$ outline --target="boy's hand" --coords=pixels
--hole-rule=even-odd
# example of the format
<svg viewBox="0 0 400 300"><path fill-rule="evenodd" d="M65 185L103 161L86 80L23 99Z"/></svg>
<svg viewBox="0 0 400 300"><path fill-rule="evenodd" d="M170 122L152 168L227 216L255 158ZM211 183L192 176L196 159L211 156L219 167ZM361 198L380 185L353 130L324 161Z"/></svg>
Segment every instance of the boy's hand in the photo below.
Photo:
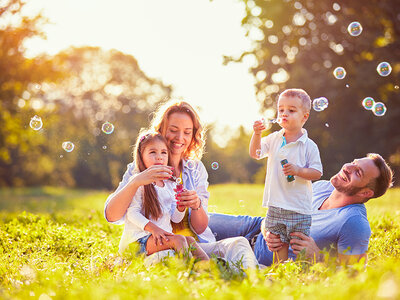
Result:
<svg viewBox="0 0 400 300"><path fill-rule="evenodd" d="M285 176L292 175L298 175L301 168L300 167L296 165L291 163L288 163L283 166L283 171L285 175Z"/></svg>
<svg viewBox="0 0 400 300"><path fill-rule="evenodd" d="M262 131L266 130L266 128L263 121L261 120L256 120L253 125L253 129L255 134L257 134L261 135Z"/></svg>

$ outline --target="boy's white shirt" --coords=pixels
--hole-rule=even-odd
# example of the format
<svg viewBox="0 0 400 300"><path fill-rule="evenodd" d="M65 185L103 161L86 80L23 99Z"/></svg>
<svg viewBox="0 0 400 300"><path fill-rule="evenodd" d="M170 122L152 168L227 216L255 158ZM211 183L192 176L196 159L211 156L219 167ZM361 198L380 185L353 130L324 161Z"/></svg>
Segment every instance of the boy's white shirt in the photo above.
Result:
<svg viewBox="0 0 400 300"><path fill-rule="evenodd" d="M162 216L156 220L150 217L150 220L144 216L143 200L144 190L143 186L140 186L133 199L127 211L124 230L120 243L119 250L121 253L127 246L127 245L141 238L150 234L150 232L146 231L144 228L150 221L159 227L168 232L172 233L171 221L177 223L181 221L185 215L185 211L181 212L177 210L176 205L174 189L176 185L174 181L164 180L164 187L155 186L157 194L158 200L160 203L162 212Z"/></svg>
<svg viewBox="0 0 400 300"><path fill-rule="evenodd" d="M284 175L280 161L285 159L289 162L304 168L310 168L318 170L322 173L322 165L318 148L316 144L309 138L306 130L302 127L302 136L296 141L281 147L283 141L284 129L275 132L261 139L261 152L260 159L268 156L267 168L263 201L263 207L274 206L304 214L311 214L312 208L312 185L311 180L307 180L300 177L296 176L294 181L288 182L286 176Z"/></svg>

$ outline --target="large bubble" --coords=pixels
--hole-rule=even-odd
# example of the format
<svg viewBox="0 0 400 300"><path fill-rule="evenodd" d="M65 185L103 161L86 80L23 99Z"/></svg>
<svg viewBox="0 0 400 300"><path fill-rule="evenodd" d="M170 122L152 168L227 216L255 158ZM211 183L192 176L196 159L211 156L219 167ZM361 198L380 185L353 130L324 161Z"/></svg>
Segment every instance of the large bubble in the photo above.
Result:
<svg viewBox="0 0 400 300"><path fill-rule="evenodd" d="M385 115L387 109L385 105L383 104L385 103L380 102L376 102L373 107L372 109L372 113L373 112L375 116L381 116Z"/></svg>
<svg viewBox="0 0 400 300"><path fill-rule="evenodd" d="M328 107L329 103L328 99L324 97L320 97L313 100L313 109L318 112L322 111Z"/></svg>
<svg viewBox="0 0 400 300"><path fill-rule="evenodd" d="M360 23L358 22L354 22L350 23L347 29L350 35L353 36L359 36L362 32L363 29Z"/></svg>
<svg viewBox="0 0 400 300"><path fill-rule="evenodd" d="M35 115L35 116L31 118L30 123L31 124L29 124L32 129L36 131L40 130L42 128L43 124L42 120L39 116Z"/></svg>
<svg viewBox="0 0 400 300"><path fill-rule="evenodd" d="M74 145L72 142L68 141L62 143L62 148L67 152L71 152L73 151L75 146Z"/></svg>
<svg viewBox="0 0 400 300"><path fill-rule="evenodd" d="M344 68L342 67L338 67L334 69L333 74L335 78L340 80L345 78L346 74L346 72Z"/></svg>
<svg viewBox="0 0 400 300"><path fill-rule="evenodd" d="M376 69L379 75L385 77L387 76L391 73L392 69L391 65L387 62L382 62L378 64L377 69Z"/></svg>
<svg viewBox="0 0 400 300"><path fill-rule="evenodd" d="M114 129L114 125L113 124L109 122L106 122L102 124L102 130L105 134L109 134L113 133Z"/></svg>
<svg viewBox="0 0 400 300"><path fill-rule="evenodd" d="M367 110L372 110L375 103L374 99L371 97L367 97L365 98L364 98L362 102L362 106Z"/></svg>

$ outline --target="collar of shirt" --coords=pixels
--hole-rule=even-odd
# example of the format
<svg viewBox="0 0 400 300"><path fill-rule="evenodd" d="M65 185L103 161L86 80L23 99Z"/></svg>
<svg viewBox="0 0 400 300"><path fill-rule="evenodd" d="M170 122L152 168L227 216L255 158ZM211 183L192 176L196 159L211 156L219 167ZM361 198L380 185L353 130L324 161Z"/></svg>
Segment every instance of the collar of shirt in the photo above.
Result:
<svg viewBox="0 0 400 300"><path fill-rule="evenodd" d="M307 130L303 128L301 130L302 134L300 138L299 138L293 143L302 142L304 144L306 143L308 136ZM277 133L281 136L282 140L283 140L284 135L285 131L283 128Z"/></svg>

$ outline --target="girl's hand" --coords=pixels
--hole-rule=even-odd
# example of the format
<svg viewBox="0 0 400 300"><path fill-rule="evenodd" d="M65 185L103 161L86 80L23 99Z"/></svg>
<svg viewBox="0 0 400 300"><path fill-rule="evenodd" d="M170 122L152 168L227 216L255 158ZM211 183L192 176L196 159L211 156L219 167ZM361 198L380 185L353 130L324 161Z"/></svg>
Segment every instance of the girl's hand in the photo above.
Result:
<svg viewBox="0 0 400 300"><path fill-rule="evenodd" d="M292 175L298 175L300 170L300 167L296 165L291 163L288 163L283 166L283 171L285 175L285 176Z"/></svg>
<svg viewBox="0 0 400 300"><path fill-rule="evenodd" d="M191 208L196 210L200 208L201 205L201 201L198 196L195 190L184 190L181 192L176 194L176 197L178 210L183 211L179 209L182 208Z"/></svg>
<svg viewBox="0 0 400 300"><path fill-rule="evenodd" d="M155 225L153 226L152 226L151 230L149 230L152 235L154 240L155 246L159 245L163 245L163 241L166 242L168 242L169 241L168 236L172 236L175 234L166 231Z"/></svg>
<svg viewBox="0 0 400 300"><path fill-rule="evenodd" d="M137 174L133 179L134 180L140 185L146 185L159 180L165 180L171 178L172 174L173 174L172 170L173 168L169 166L161 165L154 165L152 166L151 166L145 170Z"/></svg>
<svg viewBox="0 0 400 300"><path fill-rule="evenodd" d="M253 129L255 134L259 134L260 135L266 128L263 121L261 120L256 120L253 125Z"/></svg>

